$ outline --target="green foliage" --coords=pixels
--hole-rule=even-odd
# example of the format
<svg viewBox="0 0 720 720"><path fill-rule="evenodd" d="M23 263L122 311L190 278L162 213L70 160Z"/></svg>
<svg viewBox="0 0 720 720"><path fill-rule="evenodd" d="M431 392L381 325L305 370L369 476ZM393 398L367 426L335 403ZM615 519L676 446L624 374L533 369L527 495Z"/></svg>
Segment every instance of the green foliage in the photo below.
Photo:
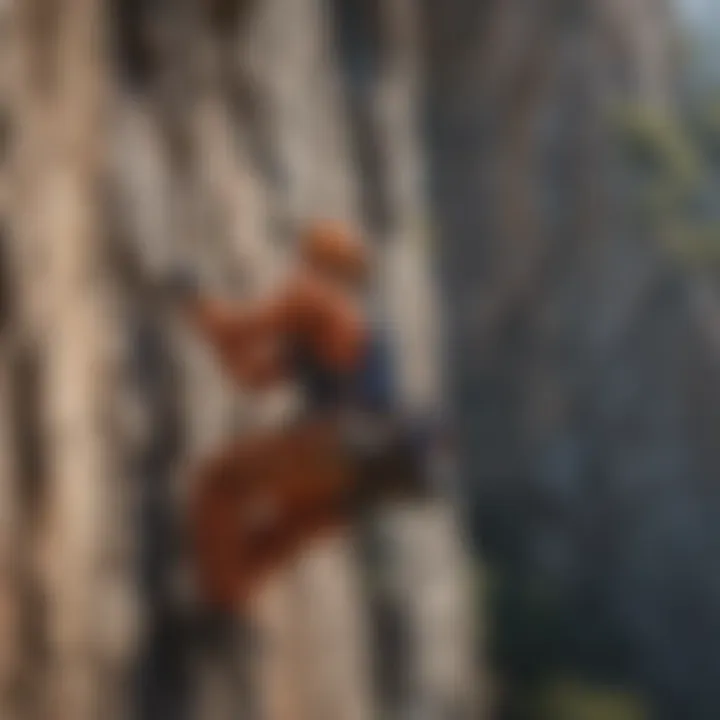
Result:
<svg viewBox="0 0 720 720"><path fill-rule="evenodd" d="M684 130L673 117L647 108L637 107L628 107L617 111L615 118L615 126L622 148L633 163L644 169L655 178L673 186L675 191L687 191L695 187L704 174L703 162L697 149Z"/></svg>
<svg viewBox="0 0 720 720"><path fill-rule="evenodd" d="M630 691L593 686L568 678L561 678L545 686L538 694L535 716L540 720L647 720L649 713L642 699Z"/></svg>
<svg viewBox="0 0 720 720"><path fill-rule="evenodd" d="M616 114L616 126L621 148L638 179L635 200L640 216L666 250L678 261L687 266L720 271L720 203L712 199L714 194L711 184L720 171L720 99L715 99L698 110L683 124L669 116L646 109L626 108Z"/></svg>
<svg viewBox="0 0 720 720"><path fill-rule="evenodd" d="M696 113L695 122L696 131L699 141L702 145L703 149L717 157L720 153L720 96L709 101Z"/></svg>
<svg viewBox="0 0 720 720"><path fill-rule="evenodd" d="M686 265L698 268L712 269L720 272L720 222L709 223L677 222L663 229L661 239L665 248Z"/></svg>

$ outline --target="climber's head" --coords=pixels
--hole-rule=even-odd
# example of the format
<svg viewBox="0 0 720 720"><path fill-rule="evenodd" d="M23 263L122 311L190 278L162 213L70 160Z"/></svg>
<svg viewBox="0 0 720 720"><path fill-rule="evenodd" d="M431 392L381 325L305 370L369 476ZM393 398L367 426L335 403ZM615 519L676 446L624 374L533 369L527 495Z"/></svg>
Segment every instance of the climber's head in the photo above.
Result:
<svg viewBox="0 0 720 720"><path fill-rule="evenodd" d="M302 261L314 271L354 289L359 289L366 285L370 269L370 254L368 248L358 236L354 235L350 229L340 223L328 221L314 221L306 227L300 236L300 256Z"/></svg>

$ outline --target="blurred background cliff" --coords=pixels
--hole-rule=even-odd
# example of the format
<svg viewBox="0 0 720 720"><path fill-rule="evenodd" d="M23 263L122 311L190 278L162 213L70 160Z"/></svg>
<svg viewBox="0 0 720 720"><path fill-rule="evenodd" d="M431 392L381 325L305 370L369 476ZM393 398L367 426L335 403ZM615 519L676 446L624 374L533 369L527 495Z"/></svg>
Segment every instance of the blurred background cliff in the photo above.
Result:
<svg viewBox="0 0 720 720"><path fill-rule="evenodd" d="M438 720L716 720L720 715L720 346L720 4L711 0L0 0L0 718L82 720L94 718L328 720L395 718ZM152 285L177 263L193 265L206 288L240 299L271 287L282 271L299 223L316 216L342 219L362 229L382 258L376 301L396 343L404 404L417 412L449 410L458 431L457 454L433 506L381 509L351 533L314 548L268 586L250 623L210 614L194 602L185 560L182 520L188 491L187 467L232 434L275 419L287 397L249 398L229 386L198 341L155 298Z"/></svg>

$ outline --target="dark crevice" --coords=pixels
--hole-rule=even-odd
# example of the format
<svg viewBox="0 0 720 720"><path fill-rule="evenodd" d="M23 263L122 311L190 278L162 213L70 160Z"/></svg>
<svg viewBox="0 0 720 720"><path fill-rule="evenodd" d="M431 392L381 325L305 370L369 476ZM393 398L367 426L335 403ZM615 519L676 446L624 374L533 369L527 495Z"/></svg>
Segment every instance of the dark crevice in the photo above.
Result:
<svg viewBox="0 0 720 720"><path fill-rule="evenodd" d="M387 39L383 35L382 3L377 0L366 2L359 0L332 0L331 8L337 57L340 65L348 105L355 161L357 165L361 182L362 216L366 218L370 231L380 237L387 236L392 230L394 219L388 184L387 158L384 154L375 109L374 95L386 57Z"/></svg>
<svg viewBox="0 0 720 720"><path fill-rule="evenodd" d="M39 356L36 349L28 345L19 348L14 359L14 374L12 386L11 412L14 419L15 441L17 452L18 478L20 478L20 503L25 519L29 522L36 517L41 501L45 469L43 461L42 434L41 375Z"/></svg>
<svg viewBox="0 0 720 720"><path fill-rule="evenodd" d="M12 138L12 126L10 114L7 108L0 105L0 167L4 166L7 162L9 158L10 149L10 145Z"/></svg>
<svg viewBox="0 0 720 720"><path fill-rule="evenodd" d="M12 298L11 287L10 264L8 253L7 240L7 233L0 224L0 333L3 333L7 328L10 322L12 311Z"/></svg>
<svg viewBox="0 0 720 720"><path fill-rule="evenodd" d="M205 0L207 13L212 27L220 38L224 37L233 36L237 29L244 24L257 1L258 0Z"/></svg>

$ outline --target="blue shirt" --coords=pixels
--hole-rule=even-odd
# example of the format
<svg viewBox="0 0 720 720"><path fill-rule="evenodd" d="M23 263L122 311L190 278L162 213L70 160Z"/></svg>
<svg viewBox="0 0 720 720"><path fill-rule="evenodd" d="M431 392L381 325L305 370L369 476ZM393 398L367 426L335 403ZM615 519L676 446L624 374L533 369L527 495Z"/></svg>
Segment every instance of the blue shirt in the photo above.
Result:
<svg viewBox="0 0 720 720"><path fill-rule="evenodd" d="M328 367L313 353L301 347L296 347L293 356L294 368L301 386L306 395L309 407L313 409L328 409L341 406L350 406L378 413L387 413L392 410L395 400L395 382L391 347L383 333L376 329L372 333L355 372L347 374Z"/></svg>

